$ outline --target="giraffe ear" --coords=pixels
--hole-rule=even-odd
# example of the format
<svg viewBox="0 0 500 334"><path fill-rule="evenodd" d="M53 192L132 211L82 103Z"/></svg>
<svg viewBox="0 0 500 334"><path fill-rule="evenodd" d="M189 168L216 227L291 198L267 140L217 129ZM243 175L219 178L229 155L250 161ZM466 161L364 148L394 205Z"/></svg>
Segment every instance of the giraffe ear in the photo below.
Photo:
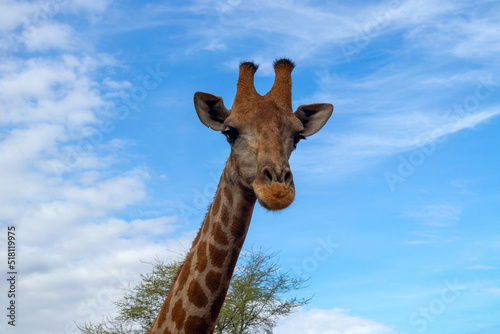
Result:
<svg viewBox="0 0 500 334"><path fill-rule="evenodd" d="M223 99L214 95L208 93L200 92L196 92L194 95L194 103L196 111L201 122L208 127L214 130L219 131L223 131L223 124L225 120L230 114L231 111L224 106Z"/></svg>
<svg viewBox="0 0 500 334"><path fill-rule="evenodd" d="M334 108L332 104L324 103L314 103L316 104L303 105L299 106L297 110L294 114L302 123L304 127L304 132L303 130L302 135L306 137L314 134L320 130L326 123L330 117L332 113Z"/></svg>

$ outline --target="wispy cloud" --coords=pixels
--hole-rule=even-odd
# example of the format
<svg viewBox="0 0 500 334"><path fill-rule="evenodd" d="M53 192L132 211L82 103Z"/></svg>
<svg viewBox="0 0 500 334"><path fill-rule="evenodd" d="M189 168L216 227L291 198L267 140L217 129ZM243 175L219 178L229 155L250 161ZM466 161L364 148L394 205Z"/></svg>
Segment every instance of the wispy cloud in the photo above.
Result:
<svg viewBox="0 0 500 334"><path fill-rule="evenodd" d="M416 206L410 211L406 212L405 215L406 216L421 222L424 224L437 227L443 227L455 225L459 222L462 211L461 207L457 205L447 204L429 204L431 205Z"/></svg>
<svg viewBox="0 0 500 334"><path fill-rule="evenodd" d="M425 48L434 53L443 53L461 58L480 59L487 59L499 54L499 37L497 32L500 27L499 22L498 4L491 1L486 1L479 4L476 2L465 2L460 4L456 3L453 9L450 13L462 12L464 15L449 15L447 19L432 25L425 25L414 29L408 36L411 41L415 43L415 46Z"/></svg>
<svg viewBox="0 0 500 334"><path fill-rule="evenodd" d="M490 288L482 289L482 290L491 295L498 296L500 296L500 288L497 288L494 287Z"/></svg>
<svg viewBox="0 0 500 334"><path fill-rule="evenodd" d="M26 45L29 51L46 51L52 49L59 49L66 50L74 48L78 42L74 35L70 26L61 24L43 24L33 31L29 39L26 40Z"/></svg>
<svg viewBox="0 0 500 334"><path fill-rule="evenodd" d="M197 1L193 4L176 5L172 4L150 4L144 8L136 21L124 29L138 29L159 24L169 25L172 21L169 14L176 13L176 22L183 22L187 30L183 31L189 38L189 54L198 50L211 50L215 52L230 48L241 40L264 34L274 36L273 43L260 44L257 53L240 46L244 57L272 59L279 53L310 64L319 61L330 63L344 63L349 60L346 56L346 49L356 49L354 56L358 56L367 46L381 38L396 33L403 34L403 40L412 43L406 47L408 51L413 51L418 46L448 53L453 49L455 55L461 55L466 50L490 50L494 52L495 48L487 48L495 43L498 18L495 10L491 10L492 4L485 3L480 6L471 1L460 2L444 1L436 2L427 0L411 1L394 0L375 3L365 3L360 8L334 3L323 4L303 3L288 0L272 3L259 0L249 1ZM203 15L194 25L191 15ZM386 49L386 52L404 53L406 51ZM490 13L485 20L484 13ZM447 43L433 43L437 40ZM170 18L162 20L165 15Z"/></svg>
<svg viewBox="0 0 500 334"><path fill-rule="evenodd" d="M466 268L469 270L492 270L496 269L496 267L484 265L474 265Z"/></svg>
<svg viewBox="0 0 500 334"><path fill-rule="evenodd" d="M405 244L412 245L416 245L429 244L430 242L431 241L422 240L418 240L414 241L406 241L402 243Z"/></svg>
<svg viewBox="0 0 500 334"><path fill-rule="evenodd" d="M305 97L295 101L295 105L317 102L331 102L336 106L328 127L335 130L330 134L324 131L319 135L321 143L303 152L299 149L295 154L299 156L299 169L305 171L313 170L325 179L336 179L340 176L367 168L383 158L429 145L434 153L437 145L458 132L475 127L499 115L500 107L495 97L500 89L498 79L500 73L485 71L466 71L452 78L447 78L445 83L439 81L446 76L446 71L437 67L430 71L423 65L416 65L405 69L406 63L393 63L366 75L351 77L321 72L317 84L320 90L311 97ZM347 131L335 122L348 122Z"/></svg>
<svg viewBox="0 0 500 334"><path fill-rule="evenodd" d="M411 240L402 242L402 244L407 245L422 245L435 243L443 240L443 237L437 234L424 233L420 232L413 232L412 234L419 238L417 239L419 240Z"/></svg>

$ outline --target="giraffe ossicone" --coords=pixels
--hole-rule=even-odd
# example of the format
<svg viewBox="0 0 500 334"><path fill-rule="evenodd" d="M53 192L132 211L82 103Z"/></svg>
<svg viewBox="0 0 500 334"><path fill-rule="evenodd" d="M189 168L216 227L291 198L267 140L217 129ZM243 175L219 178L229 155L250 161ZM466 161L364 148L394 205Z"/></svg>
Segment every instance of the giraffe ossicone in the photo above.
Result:
<svg viewBox="0 0 500 334"><path fill-rule="evenodd" d="M211 129L222 132L231 147L231 152L223 172L213 201L183 265L179 269L165 301L148 334L170 334L177 333L196 334L213 333L218 315L223 304L236 263L247 233L254 206L257 201L267 210L280 210L289 206L295 198L295 188L289 160L299 141L318 132L328 120L333 111L333 105L325 103L302 105L293 113L291 94L292 85L291 74L295 64L286 58L274 61L275 81L269 92L262 96L254 88L254 75L259 67L252 62L244 62L240 64L236 95L231 109L226 108L222 98L208 93L198 92L194 94L194 106L201 122Z"/></svg>

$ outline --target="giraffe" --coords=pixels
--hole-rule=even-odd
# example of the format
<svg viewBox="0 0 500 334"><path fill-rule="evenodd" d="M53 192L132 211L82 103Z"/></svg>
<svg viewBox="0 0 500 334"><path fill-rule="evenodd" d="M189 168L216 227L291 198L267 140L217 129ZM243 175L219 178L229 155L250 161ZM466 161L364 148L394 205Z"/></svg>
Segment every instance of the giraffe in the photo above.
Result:
<svg viewBox="0 0 500 334"><path fill-rule="evenodd" d="M246 236L254 207L257 201L266 209L274 211L286 208L293 202L295 195L293 177L288 161L299 141L318 132L332 115L333 104L319 103L300 106L294 113L292 109L291 92L291 73L295 65L288 58L274 61L275 81L269 92L262 97L254 88L254 75L259 67L252 62L240 63L236 94L231 110L225 107L222 98L203 92L195 92L194 103L198 117L204 125L225 135L231 148L231 152L222 173L214 199L182 266L178 270L166 299L158 315L147 334L170 334L179 333L194 334L213 333L218 315L224 301L235 266Z"/></svg>

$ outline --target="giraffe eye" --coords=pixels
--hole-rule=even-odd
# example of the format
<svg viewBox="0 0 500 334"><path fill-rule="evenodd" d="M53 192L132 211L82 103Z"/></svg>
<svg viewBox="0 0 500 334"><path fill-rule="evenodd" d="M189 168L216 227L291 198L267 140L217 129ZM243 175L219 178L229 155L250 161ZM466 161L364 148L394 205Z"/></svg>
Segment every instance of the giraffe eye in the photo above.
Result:
<svg viewBox="0 0 500 334"><path fill-rule="evenodd" d="M296 148L298 143L301 140L305 140L306 138L301 134L299 134L295 136L294 139L294 148Z"/></svg>
<svg viewBox="0 0 500 334"><path fill-rule="evenodd" d="M228 128L228 129L222 132L222 134L226 136L227 140L230 144L234 143L234 142L239 136L238 130L234 128Z"/></svg>

